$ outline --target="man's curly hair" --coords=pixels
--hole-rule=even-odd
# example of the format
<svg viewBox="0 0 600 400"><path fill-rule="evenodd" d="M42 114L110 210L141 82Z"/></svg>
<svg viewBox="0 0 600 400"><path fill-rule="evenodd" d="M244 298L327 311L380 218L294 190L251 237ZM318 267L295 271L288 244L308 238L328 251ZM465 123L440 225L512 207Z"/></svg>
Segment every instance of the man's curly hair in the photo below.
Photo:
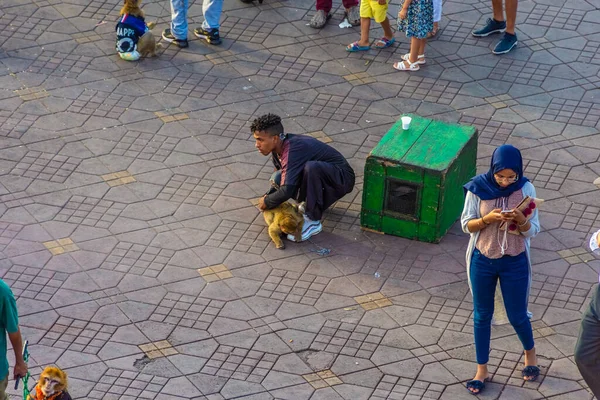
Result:
<svg viewBox="0 0 600 400"><path fill-rule="evenodd" d="M253 122L251 126L251 133L263 131L267 133L271 136L276 136L282 134L284 130L281 120L281 118L277 115L269 113L256 118Z"/></svg>

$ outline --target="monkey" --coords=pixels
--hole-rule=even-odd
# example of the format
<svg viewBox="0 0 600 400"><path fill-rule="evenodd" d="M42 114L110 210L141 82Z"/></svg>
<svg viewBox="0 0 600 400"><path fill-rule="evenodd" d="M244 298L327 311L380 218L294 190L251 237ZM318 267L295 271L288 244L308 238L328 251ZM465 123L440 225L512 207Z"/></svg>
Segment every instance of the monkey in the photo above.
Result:
<svg viewBox="0 0 600 400"><path fill-rule="evenodd" d="M263 215L268 228L269 235L275 244L277 249L284 249L285 246L280 236L282 233L292 235L294 236L296 242L301 241L302 231L304 223L304 218L299 212L297 206L287 202L285 202L275 208L263 211Z"/></svg>
<svg viewBox="0 0 600 400"><path fill-rule="evenodd" d="M38 382L34 389L34 392L29 394L26 400L73 400L67 391L68 387L67 374L57 367L50 366L45 368L41 374Z"/></svg>

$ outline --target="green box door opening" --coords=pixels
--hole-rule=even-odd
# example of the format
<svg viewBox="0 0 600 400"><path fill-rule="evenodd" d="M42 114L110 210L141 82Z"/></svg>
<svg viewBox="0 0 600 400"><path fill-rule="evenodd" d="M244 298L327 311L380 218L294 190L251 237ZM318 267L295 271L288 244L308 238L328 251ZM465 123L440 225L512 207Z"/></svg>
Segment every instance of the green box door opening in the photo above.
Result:
<svg viewBox="0 0 600 400"><path fill-rule="evenodd" d="M400 120L389 130L366 159L361 216L361 226L366 229L422 241L438 243L462 212L464 202L463 185L476 174L477 140L477 131L474 127L442 122L411 115L412 121L409 129L404 131Z"/></svg>

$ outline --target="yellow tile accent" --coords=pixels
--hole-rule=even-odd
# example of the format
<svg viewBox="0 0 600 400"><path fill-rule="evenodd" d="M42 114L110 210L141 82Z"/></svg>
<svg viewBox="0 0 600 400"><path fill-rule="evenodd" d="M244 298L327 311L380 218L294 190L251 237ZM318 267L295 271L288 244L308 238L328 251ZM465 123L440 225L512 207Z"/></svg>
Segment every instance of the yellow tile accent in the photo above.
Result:
<svg viewBox="0 0 600 400"><path fill-rule="evenodd" d="M228 279L233 277L233 275L225 265L220 264L216 265L199 269L198 268L198 272L203 279L208 283L220 280Z"/></svg>
<svg viewBox="0 0 600 400"><path fill-rule="evenodd" d="M119 172L102 175L101 177L110 187L114 187L134 182L136 182L136 180L129 172L125 170L126 171L119 171Z"/></svg>
<svg viewBox="0 0 600 400"><path fill-rule="evenodd" d="M171 355L178 354L178 350L174 349L170 342L165 340L161 341L143 344L137 346L151 359L169 356Z"/></svg>
<svg viewBox="0 0 600 400"><path fill-rule="evenodd" d="M52 255L59 255L64 253L71 252L79 250L78 246L73 243L72 239L68 238L63 238L61 239L44 242L43 245L50 251Z"/></svg>
<svg viewBox="0 0 600 400"><path fill-rule="evenodd" d="M330 143L334 141L322 131L315 131L307 134L307 135L317 139L322 142L325 143Z"/></svg>
<svg viewBox="0 0 600 400"><path fill-rule="evenodd" d="M326 387L338 385L344 383L330 370L324 370L316 373L302 375L305 380L315 389L325 388Z"/></svg>
<svg viewBox="0 0 600 400"><path fill-rule="evenodd" d="M587 263L595 259L593 255L591 255L587 249L582 247L578 247L576 248L568 249L557 252L562 258L570 264Z"/></svg>
<svg viewBox="0 0 600 400"><path fill-rule="evenodd" d="M44 98L49 96L49 94L44 88L40 87L34 87L32 88L28 88L16 90L14 91L22 100L26 101Z"/></svg>
<svg viewBox="0 0 600 400"><path fill-rule="evenodd" d="M376 79L371 76L366 72L359 72L361 73L350 74L342 77L345 79L350 83L354 85L359 85L371 83L376 82Z"/></svg>
<svg viewBox="0 0 600 400"><path fill-rule="evenodd" d="M173 110L173 112L169 112L159 111L155 112L154 114L165 123L169 123L171 122L189 119L189 116L185 113L178 112L181 110Z"/></svg>
<svg viewBox="0 0 600 400"><path fill-rule="evenodd" d="M368 310L390 306L393 304L386 296L379 292L369 294L355 297L355 301L360 304L363 309Z"/></svg>

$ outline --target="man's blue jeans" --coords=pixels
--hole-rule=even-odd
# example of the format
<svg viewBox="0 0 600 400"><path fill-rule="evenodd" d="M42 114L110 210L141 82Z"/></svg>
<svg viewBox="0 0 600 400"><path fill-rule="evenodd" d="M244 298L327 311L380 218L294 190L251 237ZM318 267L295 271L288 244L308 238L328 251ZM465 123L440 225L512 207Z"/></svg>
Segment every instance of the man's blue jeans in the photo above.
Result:
<svg viewBox="0 0 600 400"><path fill-rule="evenodd" d="M471 259L470 276L473 295L474 315L474 330L477 364L487 364L489 360L491 333L491 324L494 311L494 300L497 282L499 278L505 306L509 320L516 332L525 350L530 350L535 346L531 324L527 313L529 274L528 258L525 252L517 256L505 256L499 259L490 259L484 256L479 250L475 249Z"/></svg>
<svg viewBox="0 0 600 400"><path fill-rule="evenodd" d="M182 40L187 39L188 29L187 15L188 5L188 0L171 0L171 8L172 16L171 31L175 38ZM211 29L218 29L220 26L220 18L223 6L223 0L203 0L203 13L205 19L201 27L208 30Z"/></svg>

